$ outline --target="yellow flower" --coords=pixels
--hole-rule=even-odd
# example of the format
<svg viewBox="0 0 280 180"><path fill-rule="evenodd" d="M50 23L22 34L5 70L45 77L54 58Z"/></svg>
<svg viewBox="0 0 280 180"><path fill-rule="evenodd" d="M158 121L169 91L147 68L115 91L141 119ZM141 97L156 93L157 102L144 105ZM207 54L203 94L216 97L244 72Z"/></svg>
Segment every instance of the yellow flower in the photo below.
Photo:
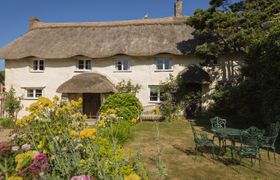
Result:
<svg viewBox="0 0 280 180"><path fill-rule="evenodd" d="M43 140L41 140L38 145L37 147L40 149L42 149L44 147L44 143Z"/></svg>
<svg viewBox="0 0 280 180"><path fill-rule="evenodd" d="M137 121L134 117L131 121L131 124L134 125L138 122Z"/></svg>
<svg viewBox="0 0 280 180"><path fill-rule="evenodd" d="M45 148L43 151L43 154L47 154L48 152Z"/></svg>
<svg viewBox="0 0 280 180"><path fill-rule="evenodd" d="M124 180L140 180L141 179L137 174L133 173L132 172L129 176L125 176Z"/></svg>
<svg viewBox="0 0 280 180"><path fill-rule="evenodd" d="M84 166L86 164L86 160L82 159L80 161L80 166Z"/></svg>
<svg viewBox="0 0 280 180"><path fill-rule="evenodd" d="M100 120L98 123L98 127L105 127L105 120Z"/></svg>
<svg viewBox="0 0 280 180"><path fill-rule="evenodd" d="M70 131L69 135L74 138L75 136L76 138L79 134L75 131L74 130Z"/></svg>
<svg viewBox="0 0 280 180"><path fill-rule="evenodd" d="M7 180L23 180L23 178L18 176L11 176L10 178L9 176Z"/></svg>
<svg viewBox="0 0 280 180"><path fill-rule="evenodd" d="M87 128L83 130L80 132L80 137L81 139L90 138L95 139L96 137L96 129L94 128Z"/></svg>
<svg viewBox="0 0 280 180"><path fill-rule="evenodd" d="M16 169L16 171L19 171L22 165L22 164L26 158L30 158L32 159L39 153L36 151L27 151L27 152L19 154L15 157L15 161L17 162Z"/></svg>

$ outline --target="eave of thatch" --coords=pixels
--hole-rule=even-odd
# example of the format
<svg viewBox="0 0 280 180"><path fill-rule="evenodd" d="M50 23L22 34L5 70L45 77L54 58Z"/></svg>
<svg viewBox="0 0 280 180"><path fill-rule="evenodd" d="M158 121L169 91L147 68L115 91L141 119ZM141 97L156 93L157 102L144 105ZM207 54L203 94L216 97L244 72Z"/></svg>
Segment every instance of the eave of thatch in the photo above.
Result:
<svg viewBox="0 0 280 180"><path fill-rule="evenodd" d="M77 75L73 77L69 80L59 86L57 90L58 93L104 93L117 92L117 91L115 87L105 76L95 73L85 73L83 74Z"/></svg>
<svg viewBox="0 0 280 180"><path fill-rule="evenodd" d="M47 59L56 59L73 57L79 55L94 58L101 58L110 57L119 54L123 54L133 56L150 56L163 53L167 53L177 55L182 55L190 53L193 49L195 45L193 41L193 37L192 32L195 30L186 24L187 17L170 17L168 18L136 20L129 21L109 22L75 23L45 23L35 19L32 20L30 30L29 32L12 42L0 50L0 58L7 59L21 59L27 57L35 57Z"/></svg>
<svg viewBox="0 0 280 180"><path fill-rule="evenodd" d="M192 83L205 84L209 84L210 82L210 75L205 71L201 68L195 65L190 65L178 74L180 75L179 76L184 83Z"/></svg>

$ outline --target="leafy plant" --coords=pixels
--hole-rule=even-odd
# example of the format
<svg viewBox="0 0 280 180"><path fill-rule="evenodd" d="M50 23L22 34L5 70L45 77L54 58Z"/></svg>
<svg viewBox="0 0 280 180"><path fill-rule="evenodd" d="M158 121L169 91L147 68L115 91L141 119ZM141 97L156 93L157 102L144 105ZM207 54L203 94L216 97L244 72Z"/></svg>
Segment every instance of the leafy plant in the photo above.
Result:
<svg viewBox="0 0 280 180"><path fill-rule="evenodd" d="M15 91L13 87L11 87L9 91L4 94L5 99L4 102L4 109L8 114L10 118L15 118L15 113L19 111L22 107L20 103L20 98L18 97L16 97L16 95Z"/></svg>
<svg viewBox="0 0 280 180"><path fill-rule="evenodd" d="M1 118L0 121L0 126L7 128L13 128L15 125L15 123L13 119L9 118Z"/></svg>
<svg viewBox="0 0 280 180"><path fill-rule="evenodd" d="M119 82L116 87L118 91L118 92L123 93L129 93L134 94L134 95L138 93L141 88L141 85L137 84L134 85L131 81L131 80L126 81L124 80L123 80Z"/></svg>
<svg viewBox="0 0 280 180"><path fill-rule="evenodd" d="M133 119L137 119L143 110L143 108L138 98L131 94L127 93L118 93L108 97L104 104L101 106L99 111L101 114L106 112L109 109L113 109L117 111L116 114L118 117L122 117L124 121L125 120L130 121Z"/></svg>

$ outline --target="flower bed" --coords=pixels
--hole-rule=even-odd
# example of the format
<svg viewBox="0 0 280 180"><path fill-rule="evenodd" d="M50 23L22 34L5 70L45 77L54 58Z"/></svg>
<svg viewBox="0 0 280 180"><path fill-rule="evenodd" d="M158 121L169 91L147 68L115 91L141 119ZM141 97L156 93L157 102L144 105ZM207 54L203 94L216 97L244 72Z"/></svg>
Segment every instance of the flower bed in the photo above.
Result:
<svg viewBox="0 0 280 180"><path fill-rule="evenodd" d="M138 179L148 179L147 172L141 159L137 156L125 153L122 145L129 134L130 126L137 122L135 119L123 121L120 117L117 117L114 109L107 110L103 115L104 118L98 123L97 127L89 127L85 122L86 117L80 113L82 101L71 101L68 103L60 100L56 97L51 100L46 98L40 97L38 102L34 103L27 109L31 114L20 119L16 123L19 128L19 133L14 135L12 142L5 142L0 144L0 179L74 179Z"/></svg>

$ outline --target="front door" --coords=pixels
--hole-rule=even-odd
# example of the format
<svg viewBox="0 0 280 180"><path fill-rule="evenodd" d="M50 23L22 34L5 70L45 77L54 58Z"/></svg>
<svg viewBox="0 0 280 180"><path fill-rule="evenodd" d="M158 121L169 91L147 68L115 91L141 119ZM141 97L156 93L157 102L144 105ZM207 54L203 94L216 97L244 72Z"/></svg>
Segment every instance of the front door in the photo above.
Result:
<svg viewBox="0 0 280 180"><path fill-rule="evenodd" d="M84 93L83 96L83 113L87 115L89 119L90 118L93 118L97 116L99 108L100 108L101 102L100 94L98 93Z"/></svg>

